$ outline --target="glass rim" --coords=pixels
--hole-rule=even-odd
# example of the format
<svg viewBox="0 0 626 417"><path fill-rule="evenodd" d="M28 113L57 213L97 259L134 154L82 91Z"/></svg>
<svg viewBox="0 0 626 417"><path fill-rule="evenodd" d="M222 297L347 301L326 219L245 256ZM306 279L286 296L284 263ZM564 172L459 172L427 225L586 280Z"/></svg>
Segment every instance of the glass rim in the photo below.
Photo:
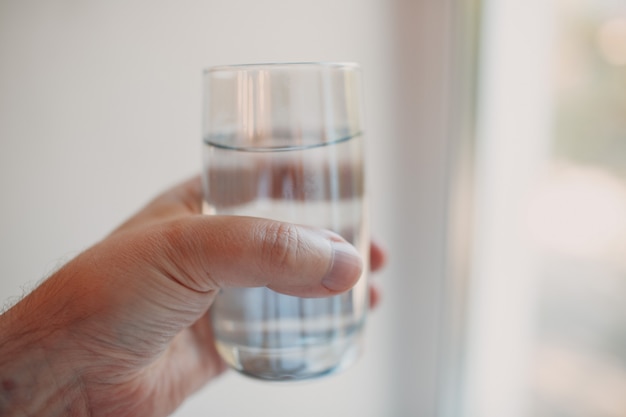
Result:
<svg viewBox="0 0 626 417"><path fill-rule="evenodd" d="M281 69L285 70L290 69L298 69L317 68L321 69L324 68L342 70L360 70L360 65L356 63L352 62L312 61L308 62L277 62L251 63L227 65L218 65L209 67L203 70L203 74L208 74L218 72L254 71Z"/></svg>

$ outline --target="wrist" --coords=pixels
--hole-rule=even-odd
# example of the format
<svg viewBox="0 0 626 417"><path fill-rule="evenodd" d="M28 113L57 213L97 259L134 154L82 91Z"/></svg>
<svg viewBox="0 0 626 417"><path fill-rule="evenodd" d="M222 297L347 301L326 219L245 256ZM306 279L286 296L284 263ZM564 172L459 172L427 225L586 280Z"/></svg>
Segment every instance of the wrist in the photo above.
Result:
<svg viewBox="0 0 626 417"><path fill-rule="evenodd" d="M60 332L45 328L48 322L41 317L34 317L35 311L42 312L30 304L27 312L23 305L32 303L32 294L27 298L0 317L0 415L8 417L77 416L89 415L87 399L83 389L79 371L73 368L66 352L63 348L63 338ZM28 319L32 312L32 318Z"/></svg>

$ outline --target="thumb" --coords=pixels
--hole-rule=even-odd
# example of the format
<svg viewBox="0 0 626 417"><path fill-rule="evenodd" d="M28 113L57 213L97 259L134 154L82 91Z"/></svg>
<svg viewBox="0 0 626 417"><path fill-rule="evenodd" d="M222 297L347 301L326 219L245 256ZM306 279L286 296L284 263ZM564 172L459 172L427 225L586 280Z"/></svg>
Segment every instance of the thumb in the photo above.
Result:
<svg viewBox="0 0 626 417"><path fill-rule="evenodd" d="M219 289L229 287L257 287L266 286L280 293L304 297L330 296L346 291L358 281L364 267L357 250L338 235L328 231L252 217L195 215L143 229L133 229L113 235L86 253L86 266L97 276L102 290L97 292L99 298L90 302L99 303L117 319L133 324L134 329L140 328L171 336L200 318L206 311Z"/></svg>
<svg viewBox="0 0 626 417"><path fill-rule="evenodd" d="M195 292L207 292L229 287L257 287L266 286L280 293L304 297L330 296L347 290L353 286L359 278L363 269L363 263L355 248L338 235L329 231L259 218L236 216L194 216L167 225L160 230L155 230L156 236L145 236L153 247L148 252L150 262L157 261L164 276L174 280L180 285ZM154 252L159 253L155 259Z"/></svg>

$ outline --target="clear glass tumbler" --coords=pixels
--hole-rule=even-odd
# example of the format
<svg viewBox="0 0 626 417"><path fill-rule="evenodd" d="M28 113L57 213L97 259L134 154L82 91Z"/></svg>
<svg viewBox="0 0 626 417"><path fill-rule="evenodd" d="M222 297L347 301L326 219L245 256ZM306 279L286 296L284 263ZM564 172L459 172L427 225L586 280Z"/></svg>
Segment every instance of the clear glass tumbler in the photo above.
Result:
<svg viewBox="0 0 626 417"><path fill-rule="evenodd" d="M369 245L363 159L363 139L360 71L358 65L341 63L287 63L212 67L204 72L204 160L203 179L204 195L203 212L208 215L241 215L267 218L332 230L342 236L358 249L367 265ZM244 374L266 380L298 380L330 374L351 364L359 354L368 301L365 271L356 286L347 293L327 298L301 298L280 294L266 288L225 288L216 298L211 314L218 351L229 365Z"/></svg>

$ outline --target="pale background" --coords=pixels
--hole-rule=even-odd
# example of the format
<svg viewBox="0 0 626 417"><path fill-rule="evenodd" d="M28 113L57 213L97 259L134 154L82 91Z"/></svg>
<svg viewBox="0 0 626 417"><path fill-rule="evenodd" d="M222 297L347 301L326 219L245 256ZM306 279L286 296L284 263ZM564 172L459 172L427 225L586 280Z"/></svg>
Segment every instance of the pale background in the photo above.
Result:
<svg viewBox="0 0 626 417"><path fill-rule="evenodd" d="M441 0L206 0L160 1L0 0L0 303L9 304L64 262L98 240L163 188L200 171L201 71L209 65L275 61L354 61L361 64L365 78L369 178L373 234L389 248L391 263L377 278L384 289L384 305L370 317L367 331L366 352L356 366L343 374L316 383L272 385L252 381L233 373L216 381L190 399L177 411L177 417L210 415L231 416L257 415L290 416L434 416L436 404L444 249L447 93L449 2Z"/></svg>

